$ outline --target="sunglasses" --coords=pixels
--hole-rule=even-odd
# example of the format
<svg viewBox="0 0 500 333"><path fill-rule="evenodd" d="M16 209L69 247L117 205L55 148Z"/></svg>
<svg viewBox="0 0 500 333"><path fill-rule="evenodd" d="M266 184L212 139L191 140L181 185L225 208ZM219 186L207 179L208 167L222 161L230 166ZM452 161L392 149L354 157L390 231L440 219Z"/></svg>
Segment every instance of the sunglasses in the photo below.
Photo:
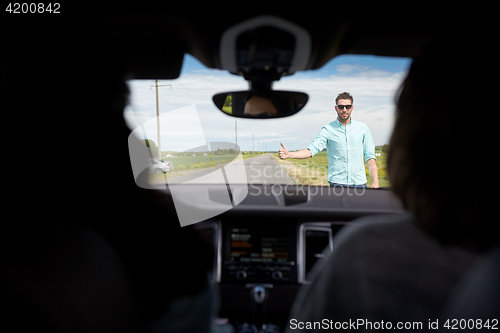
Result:
<svg viewBox="0 0 500 333"><path fill-rule="evenodd" d="M353 105L337 105L337 107L339 110L343 110L341 109L346 108L346 110L350 110L351 109Z"/></svg>

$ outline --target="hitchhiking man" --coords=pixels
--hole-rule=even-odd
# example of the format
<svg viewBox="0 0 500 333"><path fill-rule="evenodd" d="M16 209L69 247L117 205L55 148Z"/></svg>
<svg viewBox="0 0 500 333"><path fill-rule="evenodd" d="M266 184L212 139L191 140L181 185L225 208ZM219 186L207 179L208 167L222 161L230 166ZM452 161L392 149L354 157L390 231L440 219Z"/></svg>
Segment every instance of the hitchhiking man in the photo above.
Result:
<svg viewBox="0 0 500 333"><path fill-rule="evenodd" d="M367 180L364 166L363 157L366 162L373 181L371 188L379 188L378 174L374 152L375 148L371 133L367 125L359 121L352 120L351 115L353 108L353 97L347 92L337 95L335 109L337 113L337 119L323 127L315 139L307 148L299 150L295 152L289 152L287 148L281 142L282 149L279 150L279 157L284 160L289 158L298 159L304 159L309 158L326 148L328 159L328 181L331 186L358 187L366 188Z"/></svg>

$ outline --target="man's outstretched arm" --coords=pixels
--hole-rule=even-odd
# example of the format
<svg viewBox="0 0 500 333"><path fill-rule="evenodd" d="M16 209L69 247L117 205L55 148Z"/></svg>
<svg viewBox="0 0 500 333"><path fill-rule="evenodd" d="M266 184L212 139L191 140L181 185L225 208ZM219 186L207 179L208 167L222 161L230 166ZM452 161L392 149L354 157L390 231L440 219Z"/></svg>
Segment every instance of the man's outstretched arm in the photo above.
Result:
<svg viewBox="0 0 500 333"><path fill-rule="evenodd" d="M313 155L312 154L310 150L306 148L295 152L289 152L287 148L282 144L284 143L280 143L282 147L283 148L279 150L279 155L280 159L284 160L289 158L296 159L304 159L309 158Z"/></svg>
<svg viewBox="0 0 500 333"><path fill-rule="evenodd" d="M371 176L373 180L373 182L371 186L371 188L379 188L378 171L378 169L376 165L376 160L374 159L369 159L367 162L368 168Z"/></svg>

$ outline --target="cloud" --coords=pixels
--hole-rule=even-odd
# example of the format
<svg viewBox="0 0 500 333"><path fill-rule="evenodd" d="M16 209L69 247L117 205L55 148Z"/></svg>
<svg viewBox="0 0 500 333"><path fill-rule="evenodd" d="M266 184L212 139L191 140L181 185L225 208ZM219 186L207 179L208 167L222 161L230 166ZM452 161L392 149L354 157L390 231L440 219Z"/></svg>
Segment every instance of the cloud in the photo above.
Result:
<svg viewBox="0 0 500 333"><path fill-rule="evenodd" d="M368 65L352 64L342 64L335 67L335 70L341 74L346 74L354 72L360 72L368 70L368 69L372 67Z"/></svg>

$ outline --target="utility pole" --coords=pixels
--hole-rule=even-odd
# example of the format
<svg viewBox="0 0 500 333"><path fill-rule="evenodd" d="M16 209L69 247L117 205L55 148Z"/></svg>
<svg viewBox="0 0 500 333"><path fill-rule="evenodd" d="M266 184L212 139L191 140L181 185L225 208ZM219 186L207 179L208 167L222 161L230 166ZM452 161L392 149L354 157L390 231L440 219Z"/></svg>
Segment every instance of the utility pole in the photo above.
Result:
<svg viewBox="0 0 500 333"><path fill-rule="evenodd" d="M161 144L160 127L159 108L159 101L158 90L159 84L158 86L158 81L156 78L155 82L156 92L156 107L157 127L157 141L158 155L158 159L161 159ZM169 86L172 88L172 85L160 85L160 87Z"/></svg>
<svg viewBox="0 0 500 333"><path fill-rule="evenodd" d="M254 134L252 134L252 154L255 154L254 143Z"/></svg>
<svg viewBox="0 0 500 333"><path fill-rule="evenodd" d="M156 78L155 82L156 90L156 106L157 126L157 141L158 155L158 159L162 160L161 159L161 146L160 127L159 108L158 86L158 81Z"/></svg>

